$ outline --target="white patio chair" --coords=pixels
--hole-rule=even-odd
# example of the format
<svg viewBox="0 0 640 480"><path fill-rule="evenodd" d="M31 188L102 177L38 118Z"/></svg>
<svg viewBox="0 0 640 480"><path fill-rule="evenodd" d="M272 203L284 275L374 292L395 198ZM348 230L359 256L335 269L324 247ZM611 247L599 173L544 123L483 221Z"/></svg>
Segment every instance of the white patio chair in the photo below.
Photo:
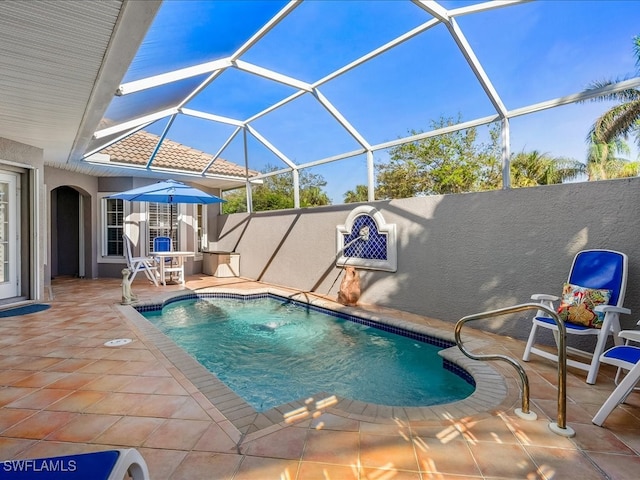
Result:
<svg viewBox="0 0 640 480"><path fill-rule="evenodd" d="M141 256L135 257L132 254L132 243L128 236L123 235L123 238L125 257L130 274L128 279L131 284L138 272L142 270L150 281L156 286L159 286L158 279L158 269L153 263L154 261L152 257L145 257Z"/></svg>
<svg viewBox="0 0 640 480"><path fill-rule="evenodd" d="M600 358L605 349L607 339L612 335L615 344L619 345L623 341L617 336L620 331L619 314L630 314L630 309L622 307L627 283L628 260L625 254L611 250L596 249L580 251L574 258L567 281L563 290L563 301L560 306L567 317L565 321L567 336L596 336L596 344L593 351L574 347L567 347L567 353L588 358L588 362L579 361L572 358L567 358L567 365L589 372L585 381L589 384L594 384L598 373ZM532 326L523 356L523 361L528 361L532 353L557 362L559 356L554 352L550 352L534 346L538 328L544 328L552 331L557 344L558 329L554 320L545 316L544 312L539 311L532 321ZM553 302L559 300L558 296L542 294L537 294L530 297L554 310Z"/></svg>
<svg viewBox="0 0 640 480"><path fill-rule="evenodd" d="M602 354L600 358L600 362L619 367L614 381L617 386L600 408L592 420L595 425L601 426L612 411L619 405L625 402L629 394L633 391L640 380L640 347L633 344L640 344L640 330L627 330L619 332L619 337L627 339L624 345L617 345L609 349ZM622 381L618 381L623 370L627 372Z"/></svg>

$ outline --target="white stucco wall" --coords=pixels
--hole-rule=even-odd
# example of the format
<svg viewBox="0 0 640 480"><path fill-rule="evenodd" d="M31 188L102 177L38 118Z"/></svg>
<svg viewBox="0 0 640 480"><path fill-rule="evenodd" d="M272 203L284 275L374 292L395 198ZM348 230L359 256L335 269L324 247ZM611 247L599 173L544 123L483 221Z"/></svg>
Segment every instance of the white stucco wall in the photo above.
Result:
<svg viewBox="0 0 640 480"><path fill-rule="evenodd" d="M630 269L625 305L636 314L622 318L623 327L634 328L640 311L640 178L633 178L468 194L437 196L377 202L371 204L381 211L386 222L396 224L398 233L398 269L396 273L360 270L362 282L362 302L382 305L454 322L467 315L497 308L528 302L532 293L559 294L575 253L585 248L607 248L621 251L629 255ZM331 207L221 216L219 220L217 250L238 252L241 256L241 274L246 277L336 296L342 271L335 267L336 243L336 226L342 224L355 204ZM518 318L503 317L488 321L482 328L523 339L529 331L529 322Z"/></svg>

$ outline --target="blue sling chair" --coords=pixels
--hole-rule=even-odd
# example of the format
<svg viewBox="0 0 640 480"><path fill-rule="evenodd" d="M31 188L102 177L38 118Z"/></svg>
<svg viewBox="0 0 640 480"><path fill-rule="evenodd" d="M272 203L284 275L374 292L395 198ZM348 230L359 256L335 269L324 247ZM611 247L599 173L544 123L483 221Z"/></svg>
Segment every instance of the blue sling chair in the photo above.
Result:
<svg viewBox="0 0 640 480"><path fill-rule="evenodd" d="M633 391L640 380L640 345L640 330L625 330L620 332L619 336L626 339L625 345L617 345L607 350L600 358L600 362L619 367L615 379L616 387L593 418L592 422L597 425L601 426L609 415L619 404L624 403L629 394ZM619 380L623 370L627 372L621 382Z"/></svg>
<svg viewBox="0 0 640 480"><path fill-rule="evenodd" d="M172 242L170 237L158 236L153 239L153 250L157 252L167 252L172 250Z"/></svg>
<svg viewBox="0 0 640 480"><path fill-rule="evenodd" d="M121 480L126 477L135 480L149 480L149 473L147 465L138 451L134 449L116 449L111 450L63 456L32 459L17 459L0 461L0 479L41 480L88 479L95 480Z"/></svg>
<svg viewBox="0 0 640 480"><path fill-rule="evenodd" d="M566 315L565 322L568 340L571 336L595 336L595 348L591 351L581 348L567 347L567 354L583 357L588 361L579 361L572 358L567 358L567 365L587 371L586 383L595 384L601 357L606 347L607 340L611 335L615 345L622 345L622 340L618 335L621 329L619 319L621 313L630 314L630 310L623 307L627 280L628 260L625 254L610 250L596 249L580 251L574 258L567 281L564 286L563 293L561 316ZM535 347L536 336L540 328L551 330L557 343L558 329L553 319L545 317L545 313L539 310L532 322L532 326L523 356L523 361L529 361L532 353L557 362L558 358L557 353ZM530 298L556 310L552 303L561 299L556 295L536 294Z"/></svg>

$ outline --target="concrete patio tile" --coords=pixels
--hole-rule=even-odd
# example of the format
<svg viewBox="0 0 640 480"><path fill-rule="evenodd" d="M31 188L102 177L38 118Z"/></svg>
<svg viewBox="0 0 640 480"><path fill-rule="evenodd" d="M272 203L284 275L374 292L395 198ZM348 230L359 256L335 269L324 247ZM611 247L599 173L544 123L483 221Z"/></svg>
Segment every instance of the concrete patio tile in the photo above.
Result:
<svg viewBox="0 0 640 480"><path fill-rule="evenodd" d="M393 468L389 469L375 469L368 467L362 467L360 477L358 478L369 480L388 480L421 480L425 478L421 473L414 471L408 471L398 470ZM439 475L437 478L444 480L453 480L456 478L452 476L445 476ZM474 480L473 477L469 477L465 476L463 479L461 476L460 480ZM343 477L335 477L339 479Z"/></svg>
<svg viewBox="0 0 640 480"><path fill-rule="evenodd" d="M96 361L92 359L71 358L69 359L63 360L54 364L45 370L51 371L73 373L71 372L81 371L86 368L90 367Z"/></svg>
<svg viewBox="0 0 640 480"><path fill-rule="evenodd" d="M89 391L77 390L58 401L48 406L48 410L60 411L79 412L83 412L92 405L104 399L108 394L105 392Z"/></svg>
<svg viewBox="0 0 640 480"><path fill-rule="evenodd" d="M198 420L211 420L211 417L205 410L197 401L190 397L186 397L185 400L171 416L171 418L176 418Z"/></svg>
<svg viewBox="0 0 640 480"><path fill-rule="evenodd" d="M24 397L39 390L36 388L18 387L8 386L0 389L0 407L4 406Z"/></svg>
<svg viewBox="0 0 640 480"><path fill-rule="evenodd" d="M599 480L603 478L603 472L595 466L593 462L586 456L576 449L567 449L555 447L526 446L525 449L538 467L538 472L539 478L551 479L572 478L583 480ZM635 467L635 473L640 465L636 462ZM634 478L631 476L628 477L622 476L612 478ZM620 455L616 455L616 460L621 461Z"/></svg>
<svg viewBox="0 0 640 480"><path fill-rule="evenodd" d="M154 431L143 444L145 447L182 450L191 450L209 427L209 422L194 420L168 419Z"/></svg>
<svg viewBox="0 0 640 480"><path fill-rule="evenodd" d="M105 359L93 360L87 359L88 364L77 370L82 373L101 374L111 372L116 373L122 371L121 369L125 366L127 362L122 360L113 360Z"/></svg>
<svg viewBox="0 0 640 480"><path fill-rule="evenodd" d="M93 440L97 443L137 447L142 445L149 436L164 423L165 419L157 418L127 416L121 418L115 423L111 425L102 433Z"/></svg>
<svg viewBox="0 0 640 480"><path fill-rule="evenodd" d="M14 408L36 409L41 410L69 395L74 392L71 390L48 389L41 389L33 392L8 404L7 407Z"/></svg>
<svg viewBox="0 0 640 480"><path fill-rule="evenodd" d="M358 431L359 426L359 422L349 418L325 412L312 420L311 427L318 430L329 430L352 431Z"/></svg>
<svg viewBox="0 0 640 480"><path fill-rule="evenodd" d="M77 390L82 389L83 386L95 380L95 375L88 373L81 373L75 372L68 374L64 377L48 385L47 388L58 389L66 389Z"/></svg>
<svg viewBox="0 0 640 480"><path fill-rule="evenodd" d="M137 405L134 405L130 412L132 415L143 416L148 416L166 418L170 418L184 405L187 400L187 396L163 395L146 395L145 400Z"/></svg>
<svg viewBox="0 0 640 480"><path fill-rule="evenodd" d="M39 372L35 372L31 375L17 382L13 383L14 386L22 387L26 387L41 388L49 385L67 376L67 373L46 371L41 371Z"/></svg>
<svg viewBox="0 0 640 480"><path fill-rule="evenodd" d="M507 478L538 478L538 467L533 462L526 451L520 445L483 442L477 444L469 443L467 444L475 461L475 463L484 477ZM428 465L426 468L431 469ZM445 456L444 460L447 461Z"/></svg>
<svg viewBox="0 0 640 480"><path fill-rule="evenodd" d="M89 406L84 413L105 414L126 415L131 413L134 409L139 408L140 404L148 399L148 395L138 394L117 393L110 393L103 399Z"/></svg>
<svg viewBox="0 0 640 480"><path fill-rule="evenodd" d="M244 456L236 473L233 477L233 480L253 480L276 479L292 479L297 478L298 464L297 460L274 459L270 458Z"/></svg>
<svg viewBox="0 0 640 480"><path fill-rule="evenodd" d="M49 440L66 442L85 443L90 442L119 420L121 417L113 415L82 414L77 416L65 425L54 431L45 438Z"/></svg>
<svg viewBox="0 0 640 480"><path fill-rule="evenodd" d="M220 454L204 452L190 452L175 470L170 479L180 480L184 479L195 480L209 480L213 478L217 480L236 480L238 477L234 475L243 459L242 455L232 454Z"/></svg>
<svg viewBox="0 0 640 480"><path fill-rule="evenodd" d="M199 451L226 453L237 453L237 448L236 443L233 438L228 435L220 425L214 423L209 425L209 426L193 448L194 450Z"/></svg>
<svg viewBox="0 0 640 480"><path fill-rule="evenodd" d="M0 438L0 461L22 458L22 453L26 451L38 441L19 438Z"/></svg>
<svg viewBox="0 0 640 480"><path fill-rule="evenodd" d="M591 424L574 424L576 435L572 440L580 449L591 452L610 453L629 455L633 453L631 449L614 434L610 430Z"/></svg>
<svg viewBox="0 0 640 480"><path fill-rule="evenodd" d="M413 443L410 438L404 438L401 436L360 434L360 463L363 467L375 468L389 470L401 470L419 472L419 467Z"/></svg>
<svg viewBox="0 0 640 480"><path fill-rule="evenodd" d="M170 450L165 450L153 448L147 448L141 447L137 449L145 461L149 469L150 478L154 480L169 480L176 469L187 455L188 451Z"/></svg>
<svg viewBox="0 0 640 480"><path fill-rule="evenodd" d="M640 469L640 458L636 455L621 455L614 453L588 452L588 455L591 460L595 462L598 467L610 478L621 479L629 479L636 478Z"/></svg>
<svg viewBox="0 0 640 480"><path fill-rule="evenodd" d="M398 472L393 472L393 474L386 477L376 471L372 472L364 469L365 474L360 477L357 465L352 466L334 465L326 463L320 463L304 461L300 463L297 479L303 480L317 480L338 479L342 480L375 479L383 480L386 478L396 480L419 480L419 476L413 477L407 477L397 476Z"/></svg>
<svg viewBox="0 0 640 480"><path fill-rule="evenodd" d="M277 458L288 459L297 459L301 458L305 445L305 441L307 434L307 430L293 427L286 427L272 433L250 442L243 444L241 450L244 454L253 456Z"/></svg>
<svg viewBox="0 0 640 480"><path fill-rule="evenodd" d="M321 430L310 430L307 437L307 443L302 458L304 461L323 462L345 465L357 465L359 460L359 434L355 432L340 432Z"/></svg>
<svg viewBox="0 0 640 480"><path fill-rule="evenodd" d="M110 374L106 374L101 376L96 376L94 380L84 385L82 389L89 390L93 390L111 392L117 392L130 383L137 380L137 377L126 375Z"/></svg>
<svg viewBox="0 0 640 480"><path fill-rule="evenodd" d="M26 409L19 409L5 408L0 416L0 432L17 424L35 414L38 410Z"/></svg>
<svg viewBox="0 0 640 480"><path fill-rule="evenodd" d="M44 439L50 434L71 421L76 418L78 414L67 412L58 412L40 411L12 427L5 430L2 434L5 437L36 439Z"/></svg>

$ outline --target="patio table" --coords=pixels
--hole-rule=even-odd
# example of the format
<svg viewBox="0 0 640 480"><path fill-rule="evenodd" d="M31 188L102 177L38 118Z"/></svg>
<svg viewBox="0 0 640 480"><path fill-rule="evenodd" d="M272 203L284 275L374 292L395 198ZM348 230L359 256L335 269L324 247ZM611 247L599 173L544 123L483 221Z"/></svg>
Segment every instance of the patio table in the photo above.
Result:
<svg viewBox="0 0 640 480"><path fill-rule="evenodd" d="M160 251L156 252L154 251L149 254L157 260L160 279L160 283L166 286L166 273L170 274L170 278L175 273L177 273L181 284L185 284L184 265L185 258L194 257L196 252L188 251ZM172 259L171 265L166 265L165 260L168 258Z"/></svg>

